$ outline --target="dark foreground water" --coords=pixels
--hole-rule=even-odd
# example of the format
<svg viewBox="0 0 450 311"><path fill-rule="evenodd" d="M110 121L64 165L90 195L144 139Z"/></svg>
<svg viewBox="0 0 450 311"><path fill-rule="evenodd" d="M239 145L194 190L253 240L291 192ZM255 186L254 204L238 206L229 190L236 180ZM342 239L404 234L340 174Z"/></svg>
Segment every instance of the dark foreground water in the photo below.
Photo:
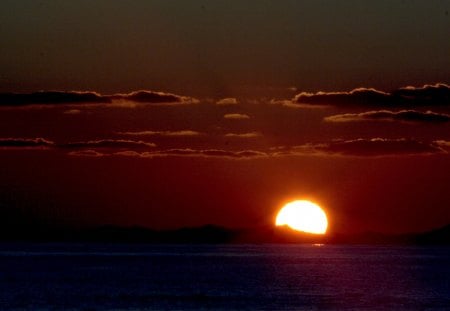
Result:
<svg viewBox="0 0 450 311"><path fill-rule="evenodd" d="M76 245L70 244L48 245L0 244L0 309L35 310L43 309L86 310L118 309L139 310L157 310L214 309L237 310L253 309L274 310L325 310L330 309L405 310L450 310L450 247L346 246L282 245L200 246L93 245Z"/></svg>

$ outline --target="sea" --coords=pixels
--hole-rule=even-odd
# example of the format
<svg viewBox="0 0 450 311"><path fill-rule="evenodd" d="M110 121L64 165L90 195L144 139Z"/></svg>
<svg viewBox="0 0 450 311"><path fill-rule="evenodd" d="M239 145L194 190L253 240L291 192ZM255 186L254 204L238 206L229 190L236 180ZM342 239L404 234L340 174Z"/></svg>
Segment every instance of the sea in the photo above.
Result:
<svg viewBox="0 0 450 311"><path fill-rule="evenodd" d="M128 245L106 244L11 244L0 244L0 310L450 310L450 247L387 246L299 244L279 245L152 245L132 244Z"/></svg>

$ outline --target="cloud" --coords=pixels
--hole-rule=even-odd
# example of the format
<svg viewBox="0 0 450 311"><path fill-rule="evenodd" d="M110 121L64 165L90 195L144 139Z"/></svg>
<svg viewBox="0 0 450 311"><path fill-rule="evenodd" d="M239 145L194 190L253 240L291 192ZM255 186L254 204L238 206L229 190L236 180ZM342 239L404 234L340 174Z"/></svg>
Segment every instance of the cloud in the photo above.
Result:
<svg viewBox="0 0 450 311"><path fill-rule="evenodd" d="M228 133L224 135L225 137L240 138L254 138L262 136L262 134L258 132L249 132L247 133Z"/></svg>
<svg viewBox="0 0 450 311"><path fill-rule="evenodd" d="M141 141L125 140L105 139L103 140L96 140L77 142L72 142L65 144L59 145L60 147L67 148L81 149L86 148L101 148L116 149L114 148L123 149L140 149L144 148L146 149L150 147L155 147L156 145L152 143Z"/></svg>
<svg viewBox="0 0 450 311"><path fill-rule="evenodd" d="M410 86L398 89L391 92L385 92L371 88L359 88L346 92L323 92L311 93L303 92L296 95L292 101L293 104L316 106L362 107L375 107L382 108L403 107L442 106L449 106L450 100L450 85L439 83L434 85L425 85L422 87L414 87Z"/></svg>
<svg viewBox="0 0 450 311"><path fill-rule="evenodd" d="M20 148L33 149L46 149L54 146L54 142L48 140L43 138L0 138L0 148L3 149L16 149Z"/></svg>
<svg viewBox="0 0 450 311"><path fill-rule="evenodd" d="M201 133L196 131L190 130L180 130L178 131L147 131L127 132L119 132L117 133L121 135L136 136L162 136L175 137L194 136L198 136L203 134Z"/></svg>
<svg viewBox="0 0 450 311"><path fill-rule="evenodd" d="M191 103L196 102L196 100L192 98L184 96L181 96L169 93L159 92L144 90L135 91L130 93L124 94L118 94L110 95L109 98L116 100L124 100L139 103L154 103L152 104L161 103L170 104L170 103L174 104Z"/></svg>
<svg viewBox="0 0 450 311"><path fill-rule="evenodd" d="M372 111L356 114L351 113L334 115L333 116L325 117L323 121L330 122L348 122L371 121L398 121L412 123L444 123L450 121L450 115L441 113L437 113L430 111L422 112L414 110L403 110L396 112L391 111L387 110L380 110L378 111Z"/></svg>
<svg viewBox="0 0 450 311"><path fill-rule="evenodd" d="M375 138L371 139L360 139L345 141L337 141L324 146L318 146L318 150L319 150L329 153L336 153L346 155L373 156L382 155L402 155L425 154L430 154L440 152L442 151L432 144L426 143L411 139L390 139Z"/></svg>
<svg viewBox="0 0 450 311"><path fill-rule="evenodd" d="M9 107L17 107L35 105L47 105L51 106L56 105L73 104L90 104L129 107L135 107L125 103L154 104L163 104L167 105L195 103L199 101L194 98L167 93L144 90L123 94L103 95L97 92L85 91L42 91L31 93L0 93L0 106Z"/></svg>
<svg viewBox="0 0 450 311"><path fill-rule="evenodd" d="M434 102L435 104L439 104L448 105L450 98L450 85L442 83L438 83L433 85L425 85L422 87L417 87L409 86L401 88L391 93L394 96L399 96L403 98L408 99L424 102Z"/></svg>
<svg viewBox="0 0 450 311"><path fill-rule="evenodd" d="M149 142L129 140L113 139L95 140L64 143L56 143L44 138L0 138L0 149L31 149L29 148L45 149L51 148L58 149L77 149L81 151L74 151L71 153L79 153L82 155L86 154L91 155L95 149L119 149L136 150L149 149L157 146L153 143Z"/></svg>
<svg viewBox="0 0 450 311"><path fill-rule="evenodd" d="M316 104L318 105L304 104L296 103L291 100L277 100L273 99L269 101L269 104L274 105L279 105L284 107L293 108L298 108L296 109L305 108L311 109L315 108L320 109L328 107L329 106L323 105Z"/></svg>
<svg viewBox="0 0 450 311"><path fill-rule="evenodd" d="M389 99L389 94L384 92L379 91L372 88L359 88L346 92L321 92L313 93L303 92L295 96L293 102L297 104L302 104L326 106L349 106L361 104L362 105L376 105L377 103L384 102Z"/></svg>
<svg viewBox="0 0 450 311"><path fill-rule="evenodd" d="M150 158L148 159L159 157L190 157L213 158L245 159L260 158L269 156L264 152L251 150L231 151L216 149L197 150L188 148L184 149L173 149L145 152L140 152L133 150L127 150L110 153L100 153L96 151L88 150L86 153L78 152L69 153L70 155L81 156L123 156L127 157Z"/></svg>
<svg viewBox="0 0 450 311"><path fill-rule="evenodd" d="M450 141L441 140L437 140L433 143L443 151L447 153L450 153Z"/></svg>
<svg viewBox="0 0 450 311"><path fill-rule="evenodd" d="M246 114L233 113L231 114L225 114L224 117L226 119L236 119L234 120L243 119L250 119L250 117Z"/></svg>
<svg viewBox="0 0 450 311"><path fill-rule="evenodd" d="M428 142L402 138L396 139L377 138L365 139L361 138L352 140L337 140L320 143L307 143L302 145L274 147L267 150L242 150L238 151L218 149L201 149L181 148L161 150L153 150L155 144L142 141L109 139L59 144L44 138L0 138L0 149L35 149L39 150L52 149L68 150L68 155L77 156L95 157L106 156L127 156L147 158L178 156L179 157L211 157L241 159L261 158L291 156L346 156L369 157L401 156L442 154L446 155L450 154L450 141L444 140L436 140ZM260 133L245 133L227 137L251 138Z"/></svg>
<svg viewBox="0 0 450 311"><path fill-rule="evenodd" d="M436 142L432 142L428 143L419 141L412 139L386 139L382 138L362 139L351 140L338 140L326 143L314 144L311 143L292 147L282 147L275 151L273 155L283 156L290 155L330 155L349 156L370 157L393 156L416 155L423 155L447 153L443 147Z"/></svg>
<svg viewBox="0 0 450 311"><path fill-rule="evenodd" d="M288 156L322 156L359 157L391 157L427 155L439 154L448 155L450 151L450 142L443 140L428 142L423 142L412 139L385 139L381 138L361 139L350 140L339 140L323 143L310 143L294 146L273 147L266 151L248 150L233 151L220 149L209 149L199 150L188 148L184 148L149 151L139 151L135 149L119 150L120 151L79 150L69 153L70 155L94 157L103 156L119 156L145 158L150 159L160 157L190 157L213 158L244 159L267 158L276 158Z"/></svg>
<svg viewBox="0 0 450 311"><path fill-rule="evenodd" d="M70 109L63 112L65 114L73 115L80 114L81 112L81 110L77 109Z"/></svg>
<svg viewBox="0 0 450 311"><path fill-rule="evenodd" d="M0 93L0 106L18 106L33 105L37 104L46 105L70 104L87 103L110 103L111 99L108 97L95 92L73 91L69 91L65 92L61 91L38 91L40 92L28 93Z"/></svg>
<svg viewBox="0 0 450 311"><path fill-rule="evenodd" d="M238 102L236 98L224 98L219 100L215 103L218 105L234 105L238 104Z"/></svg>
<svg viewBox="0 0 450 311"><path fill-rule="evenodd" d="M67 154L71 156L90 157L100 157L105 156L105 154L101 152L94 150L75 150L77 151L72 151Z"/></svg>
<svg viewBox="0 0 450 311"><path fill-rule="evenodd" d="M261 157L266 157L267 153L251 150L235 151L231 151L216 149L197 150L189 149L172 149L168 150L164 150L157 153L153 153L153 156L157 155L162 156L182 156L213 157L232 158L239 159Z"/></svg>
<svg viewBox="0 0 450 311"><path fill-rule="evenodd" d="M213 149L209 150L204 150L200 151L200 155L216 157L220 157L239 158L250 158L266 156L266 153L250 150L240 151L234 152L236 151L232 151L220 150Z"/></svg>

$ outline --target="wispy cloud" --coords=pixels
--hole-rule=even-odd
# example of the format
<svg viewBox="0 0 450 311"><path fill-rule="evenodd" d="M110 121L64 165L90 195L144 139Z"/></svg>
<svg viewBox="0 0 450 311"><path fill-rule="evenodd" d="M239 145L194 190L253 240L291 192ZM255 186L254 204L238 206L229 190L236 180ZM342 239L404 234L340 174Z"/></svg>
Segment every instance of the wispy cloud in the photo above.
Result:
<svg viewBox="0 0 450 311"><path fill-rule="evenodd" d="M252 138L261 137L262 135L261 133L257 132L249 132L245 133L228 133L224 135L225 137L238 138Z"/></svg>
<svg viewBox="0 0 450 311"><path fill-rule="evenodd" d="M72 156L87 157L102 157L107 155L106 153L100 152L96 150L92 150L88 149L89 150L77 150L69 152L68 155Z"/></svg>
<svg viewBox="0 0 450 311"><path fill-rule="evenodd" d="M219 100L215 103L218 105L234 105L238 104L238 102L236 98L224 98Z"/></svg>
<svg viewBox="0 0 450 311"><path fill-rule="evenodd" d="M242 119L240 120L245 119L250 119L250 117L246 114L234 113L230 113L232 114L225 114L224 117L226 119L233 119L237 120Z"/></svg>
<svg viewBox="0 0 450 311"><path fill-rule="evenodd" d="M397 139L390 139L380 138L364 139L363 138L351 140L339 140L323 143L311 143L297 146L280 148L274 151L273 155L283 156L302 155L337 156L377 157L392 156L419 155L426 155L447 153L441 145L435 141L431 142L424 142L412 139L407 139L403 138Z"/></svg>
<svg viewBox="0 0 450 311"><path fill-rule="evenodd" d="M163 150L151 152L138 152L129 150L106 154L104 155L134 157L145 158L168 157L195 157L218 158L241 159L248 159L268 157L268 154L264 152L252 150L232 151L216 149L212 149L198 150L186 148L187 149L173 149Z"/></svg>
<svg viewBox="0 0 450 311"><path fill-rule="evenodd" d="M437 113L430 111L422 112L414 110L401 110L397 112L386 110L380 110L376 111L369 111L367 112L354 114L354 113L341 114L325 117L323 121L330 122L350 122L373 121L398 121L412 123L444 123L450 121L450 115L441 113Z"/></svg>
<svg viewBox="0 0 450 311"><path fill-rule="evenodd" d="M434 144L440 148L444 151L448 153L450 153L450 141L442 140L437 140L433 142L435 143Z"/></svg>
<svg viewBox="0 0 450 311"><path fill-rule="evenodd" d="M206 157L219 158L242 159L265 158L277 158L289 156L310 156L315 156L326 157L330 156L349 157L392 157L433 155L435 154L448 155L450 151L450 142L443 140L424 142L412 139L388 139L380 138L364 139L363 138L351 140L337 140L329 142L319 143L307 143L302 145L278 147L274 147L267 150L245 150L235 151L219 149L198 149L184 148L160 150L148 151L140 151L135 148L117 151L111 150L97 150L99 149L77 150L68 154L72 155L94 157L103 156L121 156L145 158L149 159L159 157Z"/></svg>
<svg viewBox="0 0 450 311"><path fill-rule="evenodd" d="M136 136L162 136L175 137L192 136L196 136L203 135L203 133L197 131L189 130L167 131L153 131L147 130L149 131L139 131L119 132L117 133L121 135Z"/></svg>
<svg viewBox="0 0 450 311"><path fill-rule="evenodd" d="M319 109L326 108L329 106L325 105L318 105L320 104L315 105L307 104L303 104L297 103L291 100L277 100L273 99L269 101L269 104L273 105L277 105L290 108L294 108L298 109L302 108L315 109Z"/></svg>
<svg viewBox="0 0 450 311"><path fill-rule="evenodd" d="M77 109L70 109L68 110L67 110L63 112L64 114L73 115L80 114L81 112L81 110Z"/></svg>
<svg viewBox="0 0 450 311"><path fill-rule="evenodd" d="M57 150L66 151L68 155L92 157L111 156L128 156L144 158L167 157L175 156L180 157L207 157L241 159L264 158L274 158L288 156L331 156L354 157L373 157L425 155L441 154L442 155L450 155L450 144L448 140L421 141L414 139L399 138L395 139L379 138L344 140L336 140L318 143L306 143L301 145L274 147L264 150L248 150L202 149L183 148L167 149L157 149L155 144L142 141L110 139L63 143L56 143L44 138L0 138L0 150ZM250 138L255 137L260 133L247 133L230 135L226 137Z"/></svg>

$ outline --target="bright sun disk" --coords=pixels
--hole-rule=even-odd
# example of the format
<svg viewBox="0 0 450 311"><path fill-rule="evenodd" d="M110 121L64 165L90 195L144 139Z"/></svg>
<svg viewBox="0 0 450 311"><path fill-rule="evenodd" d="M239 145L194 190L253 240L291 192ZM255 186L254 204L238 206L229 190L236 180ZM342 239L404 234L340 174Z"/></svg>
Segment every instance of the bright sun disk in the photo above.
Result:
<svg viewBox="0 0 450 311"><path fill-rule="evenodd" d="M316 204L306 200L298 200L287 203L278 213L276 219L276 226L281 226L286 225L292 229L309 233L318 234L325 234L327 229L328 223L327 217L323 209Z"/></svg>

